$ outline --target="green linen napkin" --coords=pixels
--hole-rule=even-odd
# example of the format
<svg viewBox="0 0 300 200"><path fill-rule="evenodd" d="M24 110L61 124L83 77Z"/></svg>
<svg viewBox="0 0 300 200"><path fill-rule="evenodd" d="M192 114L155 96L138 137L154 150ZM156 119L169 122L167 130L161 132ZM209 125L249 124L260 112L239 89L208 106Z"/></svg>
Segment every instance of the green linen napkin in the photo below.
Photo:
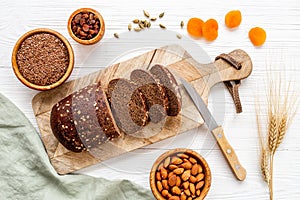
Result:
<svg viewBox="0 0 300 200"><path fill-rule="evenodd" d="M67 200L71 199L90 200L131 200L153 199L151 192L127 180L112 181L101 178L96 178L84 175L66 175L62 176L58 175L50 163L38 134L32 125L20 110L4 96L0 94L0 192L1 190L0 199L45 200Z"/></svg>

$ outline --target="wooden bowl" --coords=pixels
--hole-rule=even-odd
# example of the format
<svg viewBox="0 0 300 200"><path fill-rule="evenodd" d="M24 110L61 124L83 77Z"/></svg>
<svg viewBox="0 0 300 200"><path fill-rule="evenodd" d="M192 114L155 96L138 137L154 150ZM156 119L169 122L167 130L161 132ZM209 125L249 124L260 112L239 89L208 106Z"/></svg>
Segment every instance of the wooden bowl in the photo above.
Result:
<svg viewBox="0 0 300 200"><path fill-rule="evenodd" d="M72 48L70 44L66 38L59 33L53 30L45 28L39 28L30 31L21 36L17 42L16 43L13 50L12 57L12 65L14 72L17 77L22 83L30 88L43 91L52 89L57 87L67 80L71 73L73 69L74 65L74 53ZM54 35L62 41L67 49L69 57L69 63L66 71L64 75L56 82L52 84L43 86L41 85L37 85L28 81L28 80L23 77L19 70L19 67L17 63L17 54L20 47L24 40L33 35L39 33L46 33Z"/></svg>
<svg viewBox="0 0 300 200"><path fill-rule="evenodd" d="M169 197L163 197L157 186L157 182L159 181L157 178L157 173L161 167L165 165L164 164L165 160L167 160L166 158L174 156L183 153L197 160L197 163L201 165L203 170L203 174L205 175L202 181L204 180L204 184L201 190L200 196L195 197L192 199L196 199L199 200L204 199L208 192L210 188L211 184L211 172L209 167L205 159L197 153L196 152L189 149L179 148L178 149L174 149L166 152L159 157L155 162L152 167L150 174L150 186L153 194L157 200L165 200L171 198ZM182 177L182 173L181 175L177 175L177 176ZM181 180L181 184L183 182L182 178ZM166 178L167 181L170 178ZM172 196L172 190L170 193ZM168 175L170 172L169 170ZM168 166L167 169L169 169ZM172 163L172 158L171 161ZM195 184L197 183L196 181ZM171 191L171 186L170 189ZM183 192L182 190L181 193Z"/></svg>
<svg viewBox="0 0 300 200"><path fill-rule="evenodd" d="M71 37L76 41L81 44L88 45L94 44L101 40L105 32L105 25L104 20L101 14L97 11L91 8L82 8L75 10L70 16L68 22L68 26L67 24L68 31ZM95 14L99 20L100 22L100 29L97 35L94 37L88 40L84 40L79 38L73 33L71 25L73 19L78 13L82 13L80 12L91 12Z"/></svg>

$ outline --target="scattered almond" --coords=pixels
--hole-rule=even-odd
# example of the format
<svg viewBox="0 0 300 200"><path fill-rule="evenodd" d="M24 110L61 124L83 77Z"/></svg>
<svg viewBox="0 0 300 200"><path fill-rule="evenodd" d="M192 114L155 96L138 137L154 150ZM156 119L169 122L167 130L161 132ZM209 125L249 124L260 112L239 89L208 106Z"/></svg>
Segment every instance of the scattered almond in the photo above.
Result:
<svg viewBox="0 0 300 200"><path fill-rule="evenodd" d="M196 177L196 181L198 182L202 180L204 178L204 174L203 173L199 173Z"/></svg>
<svg viewBox="0 0 300 200"><path fill-rule="evenodd" d="M173 157L172 162L171 163L175 165L181 164L183 162L182 159L181 159L177 157Z"/></svg>
<svg viewBox="0 0 300 200"><path fill-rule="evenodd" d="M192 194L195 194L195 189L196 191L195 187L196 186L192 183L190 183L189 188Z"/></svg>
<svg viewBox="0 0 300 200"><path fill-rule="evenodd" d="M173 170L178 168L178 166L176 165L171 164L170 166L169 164L169 169L173 171Z"/></svg>
<svg viewBox="0 0 300 200"><path fill-rule="evenodd" d="M160 172L156 172L156 180L161 181L161 176Z"/></svg>

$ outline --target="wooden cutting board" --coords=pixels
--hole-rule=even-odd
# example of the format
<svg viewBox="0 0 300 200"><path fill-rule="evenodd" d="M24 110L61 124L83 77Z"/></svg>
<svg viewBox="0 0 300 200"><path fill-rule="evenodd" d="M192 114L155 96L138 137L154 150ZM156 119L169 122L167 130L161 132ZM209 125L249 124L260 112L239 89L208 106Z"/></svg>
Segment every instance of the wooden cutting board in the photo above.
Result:
<svg viewBox="0 0 300 200"><path fill-rule="evenodd" d="M232 80L243 79L249 76L252 70L252 65L250 57L243 50L236 50L230 53L236 60L242 63L242 68L238 70L234 68L228 63L221 59L209 64L202 64L193 59L182 47L176 45L172 45L156 49L143 54L123 62L111 65L103 70L90 74L78 79L67 82L55 89L39 93L33 98L32 103L33 109L40 131L40 135L48 155L53 166L59 174L66 174L122 154L168 138L195 128L203 124L203 120L182 87L181 90L183 96L182 103L183 103L182 110L178 116L174 117L168 117L163 125L155 135L151 134L149 138L141 137L135 137L123 134L122 137L108 143L104 144L97 150L89 152L74 153L64 148L53 135L50 125L50 114L52 106L65 97L75 91L97 81L101 81L102 85L106 87L109 81L114 78L122 77L127 78L132 70L139 68L144 69L148 69L154 64L160 64L164 65L178 77L179 75L184 78L193 85L207 103L210 88L217 83L228 80ZM156 129L150 126L145 128L145 132L152 133Z"/></svg>

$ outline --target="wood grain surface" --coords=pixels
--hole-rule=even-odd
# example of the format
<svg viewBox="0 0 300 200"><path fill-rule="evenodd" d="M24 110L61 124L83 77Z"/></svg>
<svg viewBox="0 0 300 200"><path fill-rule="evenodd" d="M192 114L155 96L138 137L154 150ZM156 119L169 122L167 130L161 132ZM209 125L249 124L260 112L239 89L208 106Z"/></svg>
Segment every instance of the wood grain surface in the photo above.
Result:
<svg viewBox="0 0 300 200"><path fill-rule="evenodd" d="M92 149L88 152L75 153L68 150L60 144L53 134L50 125L50 115L52 107L59 101L73 92L93 83L100 81L104 89L107 88L109 81L115 78L129 78L130 72L136 69L141 69L148 70L155 64L160 64L165 66L176 75L178 80L178 75L193 84L201 96L207 103L209 90L217 83L230 80L243 79L249 76L252 71L252 63L250 58L243 50L236 50L228 54L241 63L242 68L237 70L227 62L223 60L218 60L213 63L205 64L199 63L195 60L181 47L177 45L172 45L156 49L133 58L110 66L105 69L66 83L55 89L38 93L32 100L32 105L40 131L41 137L51 162L54 167L59 174L66 174L125 153L154 143L198 127L204 122L198 112L186 93L184 89L180 88L182 95L182 110L177 117L167 117L166 121L157 124L151 123L137 133L131 135L123 134L120 138L102 145L98 148Z"/></svg>
<svg viewBox="0 0 300 200"><path fill-rule="evenodd" d="M246 180L241 183L235 179L213 138L208 134L205 126L200 127L170 138L108 160L76 172L109 179L128 179L149 189L149 172L156 158L167 150L177 148L191 148L205 157L212 171L212 187L205 199L212 200L235 200L268 199L268 192L267 187L260 174L259 161L259 147L255 115L255 97L265 98L265 90L268 74L275 72L281 73L284 78L291 81L295 88L300 88L300 69L298 65L300 61L300 5L298 0L273 1L267 0L240 1L232 0L191 0L187 1L135 0L130 1L110 0L97 1L93 0L41 0L15 1L0 1L2 17L0 21L0 91L21 109L39 133L36 120L32 109L31 100L38 92L25 87L14 75L11 64L11 56L14 45L21 35L30 30L41 27L54 29L64 35L72 45L75 55L75 67L69 80L73 80L110 65L116 61L116 51L124 52L136 48L136 44L140 41L146 47L152 47L157 48L163 45L178 43L184 47L185 41L190 41L206 52L212 60L222 52L228 52L240 48L246 51L251 57L253 64L253 71L250 77L243 81L240 90L243 112L236 115L232 100L222 84L218 84L211 90L208 101L208 105L219 123L222 125L228 139L235 148L241 162L248 172ZM275 156L274 181L274 199L281 199L298 200L300 196L299 186L300 178L300 150L298 141L300 141L300 112L298 111L287 133L286 137ZM92 7L101 13L105 21L106 29L103 39L95 46L84 46L74 41L68 33L67 28L67 21L72 12L81 7ZM127 26L129 22L135 18L143 18L143 9L154 15L165 12L165 16L150 27L158 30L158 24L162 23L166 26L168 31L174 31L174 37L150 38L147 42L142 36L146 35L148 31L136 33L130 32L133 40L123 40L123 35L128 33ZM181 30L180 23L181 19L186 25L190 17L199 17L204 20L215 18L219 24L219 37L213 42L207 42L203 39L195 39L189 36L185 27ZM255 26L263 27L267 33L266 43L260 48L254 47L248 39L248 31ZM239 28L230 31L224 24L224 17L227 12L234 9L239 9L242 13L242 22ZM104 49L103 53L86 60L86 56L92 52L95 48ZM195 59L199 59L198 54L189 51ZM117 32L121 36L118 40L112 37ZM183 35L182 40L176 39L176 33ZM263 103L262 108L267 106Z"/></svg>

